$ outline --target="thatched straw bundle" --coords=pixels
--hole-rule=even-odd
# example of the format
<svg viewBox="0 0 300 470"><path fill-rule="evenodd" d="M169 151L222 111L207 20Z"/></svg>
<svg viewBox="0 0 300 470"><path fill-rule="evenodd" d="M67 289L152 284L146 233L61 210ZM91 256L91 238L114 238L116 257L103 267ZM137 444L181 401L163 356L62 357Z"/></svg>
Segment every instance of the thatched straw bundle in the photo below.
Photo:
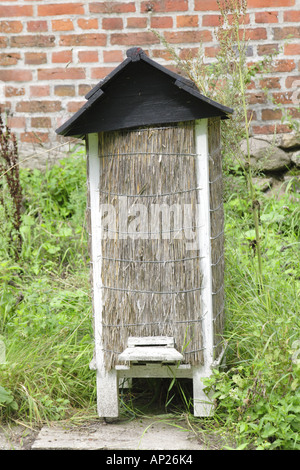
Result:
<svg viewBox="0 0 300 470"><path fill-rule="evenodd" d="M107 216L108 212L103 211L102 224L103 228L102 251L102 299L103 305L102 318L105 365L108 370L118 362L118 354L126 348L128 336L171 336L175 338L177 349L184 354L185 362L192 364L201 364L203 360L202 322L201 291L200 252L196 243L191 247L191 241L195 241L197 219L196 212L198 201L195 160L194 123L187 122L166 127L150 127L143 129L99 133L99 153L101 161L100 190L100 204L108 209L113 207L112 218ZM184 209L188 205L191 217L186 217ZM164 207L167 211L167 220L160 211Z"/></svg>

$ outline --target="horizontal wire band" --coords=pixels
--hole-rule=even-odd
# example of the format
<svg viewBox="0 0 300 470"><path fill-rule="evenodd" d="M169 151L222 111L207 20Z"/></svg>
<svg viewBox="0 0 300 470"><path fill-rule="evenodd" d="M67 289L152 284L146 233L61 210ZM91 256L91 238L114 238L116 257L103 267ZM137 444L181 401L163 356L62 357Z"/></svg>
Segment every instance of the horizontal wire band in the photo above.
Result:
<svg viewBox="0 0 300 470"><path fill-rule="evenodd" d="M143 156L148 155L159 157L166 156L179 156L177 157L185 156L192 157L196 157L199 155L196 153L175 153L161 152L163 153L155 152L143 152L139 151L137 152L116 153L100 154L99 157L102 158L113 157L117 157L130 156L139 155Z"/></svg>
<svg viewBox="0 0 300 470"><path fill-rule="evenodd" d="M206 349L205 347L201 348L188 351L184 351L181 353L186 355L189 354L194 354L194 353L202 351Z"/></svg>
<svg viewBox="0 0 300 470"><path fill-rule="evenodd" d="M125 197L134 197L138 198L139 197L144 198L161 197L178 194L191 192L201 190L204 188L198 187L197 187L189 189L176 191L175 192L163 193L151 194L147 195L143 194L131 194L115 193L103 190L99 190L100 193L112 196Z"/></svg>
<svg viewBox="0 0 300 470"><path fill-rule="evenodd" d="M187 258L180 259L166 260L142 260L128 259L112 258L99 255L98 257L104 259L111 261L118 262L136 263L155 264L163 264L179 262L183 262L198 259L203 259L203 257L198 256Z"/></svg>
<svg viewBox="0 0 300 470"><path fill-rule="evenodd" d="M154 234L158 235L166 233L181 232L179 231L190 230L194 230L198 228L203 228L204 226L205 225L201 225L199 226L183 227L164 231L154 232L150 231L144 232L136 231L138 232L121 232L117 230L110 229L107 227L103 227L103 231L106 232L114 233L124 235L154 235Z"/></svg>
<svg viewBox="0 0 300 470"><path fill-rule="evenodd" d="M211 264L212 268L213 266L217 266L221 260L223 257L224 259L224 252L223 252L216 262Z"/></svg>
<svg viewBox="0 0 300 470"><path fill-rule="evenodd" d="M164 291L144 290L138 290L134 289L122 288L107 286L103 285L99 288L117 291L120 291L134 293L157 294L168 295L175 295L183 293L187 293L196 291L204 289L204 287L199 287L186 290L174 291Z"/></svg>
<svg viewBox="0 0 300 470"><path fill-rule="evenodd" d="M191 320L171 321L161 321L142 323L127 323L120 325L106 324L103 322L101 323L103 327L112 328L120 328L137 326L140 327L144 327L154 325L182 324L191 323L197 323L202 322L203 318L204 318L205 314L198 319Z"/></svg>
<svg viewBox="0 0 300 470"><path fill-rule="evenodd" d="M224 235L224 230L217 235L213 237L210 237L211 240L214 240L221 236L223 233Z"/></svg>
<svg viewBox="0 0 300 470"><path fill-rule="evenodd" d="M223 200L216 208L210 209L209 210L210 212L214 212L220 209L223 205Z"/></svg>
<svg viewBox="0 0 300 470"><path fill-rule="evenodd" d="M212 184L216 182L220 179L221 179L223 175L222 176L222 172L220 175L213 180L208 182L210 183L208 184Z"/></svg>
<svg viewBox="0 0 300 470"><path fill-rule="evenodd" d="M212 295L217 295L222 289L223 287L224 289L224 284L222 284L218 289L217 291L213 292L212 291Z"/></svg>
<svg viewBox="0 0 300 470"><path fill-rule="evenodd" d="M214 323L218 318L224 311L225 303L223 303L221 308L220 308L218 312L212 320Z"/></svg>

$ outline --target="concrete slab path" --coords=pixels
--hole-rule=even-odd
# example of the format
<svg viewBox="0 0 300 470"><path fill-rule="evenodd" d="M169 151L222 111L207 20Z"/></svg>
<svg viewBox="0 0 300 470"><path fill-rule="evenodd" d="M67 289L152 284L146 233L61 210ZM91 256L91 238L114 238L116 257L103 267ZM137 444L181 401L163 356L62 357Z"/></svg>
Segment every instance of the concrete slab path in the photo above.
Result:
<svg viewBox="0 0 300 470"><path fill-rule="evenodd" d="M199 442L193 432L188 430L183 426L174 424L174 420L149 418L143 418L125 422L119 421L112 423L107 423L100 421L85 428L56 426L52 427L43 427L40 431L31 447L32 450L204 450L204 447Z"/></svg>

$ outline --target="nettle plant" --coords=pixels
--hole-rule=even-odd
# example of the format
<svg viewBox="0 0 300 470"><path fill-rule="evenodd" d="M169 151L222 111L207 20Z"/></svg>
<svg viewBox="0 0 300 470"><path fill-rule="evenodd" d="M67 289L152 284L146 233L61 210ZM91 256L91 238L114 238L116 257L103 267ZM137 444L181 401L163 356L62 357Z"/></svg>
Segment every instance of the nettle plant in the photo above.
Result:
<svg viewBox="0 0 300 470"><path fill-rule="evenodd" d="M18 158L18 150L16 138L8 126L4 124L0 114L0 205L2 210L1 221L3 225L3 231L7 232L9 243L16 259L18 259L21 250L22 242L22 238L20 233L22 201L22 190L20 182Z"/></svg>

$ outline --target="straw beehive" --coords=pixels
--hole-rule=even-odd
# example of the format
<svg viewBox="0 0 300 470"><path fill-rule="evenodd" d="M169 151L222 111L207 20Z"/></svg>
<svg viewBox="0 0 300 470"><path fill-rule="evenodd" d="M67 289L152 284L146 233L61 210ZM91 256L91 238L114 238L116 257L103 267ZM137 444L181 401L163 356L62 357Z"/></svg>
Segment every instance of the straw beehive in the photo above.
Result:
<svg viewBox="0 0 300 470"><path fill-rule="evenodd" d="M57 132L63 135L85 135L87 143L88 163L88 186L95 338L95 367L97 371L98 409L100 416L118 416L118 379L142 376L163 377L172 373L179 377L191 377L194 385L194 413L198 415L209 414L209 409L201 402L207 400L200 378L209 375L211 366L221 355L222 334L224 319L224 281L222 179L222 166L220 150L220 119L226 118L230 110L202 96L190 82L150 60L140 49L129 50L127 59L89 94L87 104Z"/></svg>

